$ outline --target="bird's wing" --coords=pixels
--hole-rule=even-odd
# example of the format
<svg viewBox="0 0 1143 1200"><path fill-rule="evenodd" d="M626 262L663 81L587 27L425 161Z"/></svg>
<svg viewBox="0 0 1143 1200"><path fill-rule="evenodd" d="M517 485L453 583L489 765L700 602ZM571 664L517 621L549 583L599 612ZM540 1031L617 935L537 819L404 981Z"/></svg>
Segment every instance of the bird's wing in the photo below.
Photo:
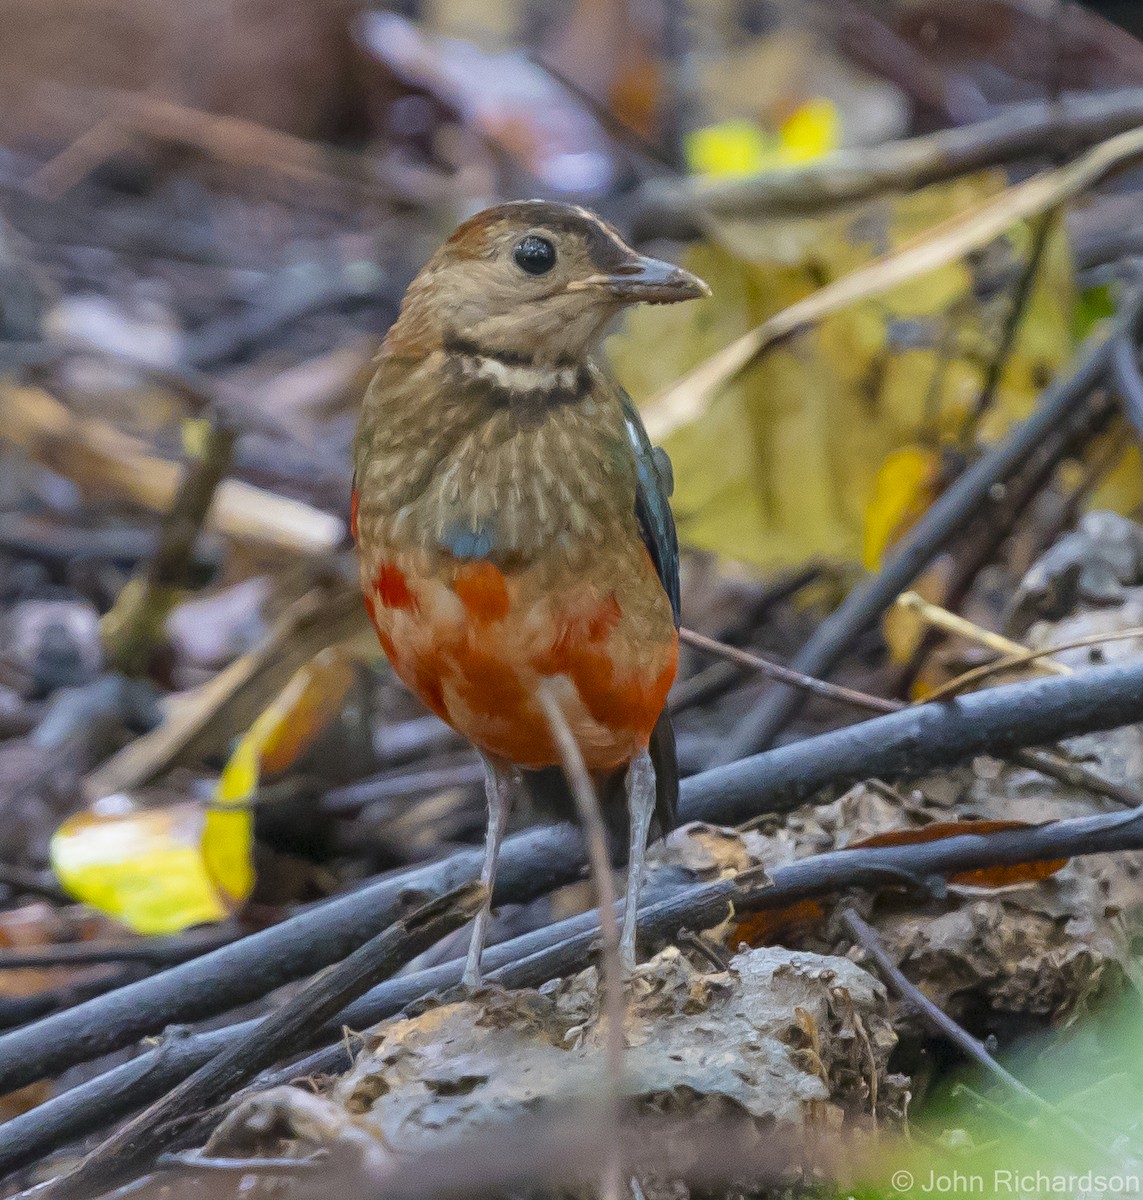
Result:
<svg viewBox="0 0 1143 1200"><path fill-rule="evenodd" d="M634 404L624 392L622 399L624 414L637 468L636 514L644 541L671 605L677 628L681 620L679 569L679 552L676 528L669 502L673 489L673 476L670 461L665 451L652 445Z"/></svg>
<svg viewBox="0 0 1143 1200"><path fill-rule="evenodd" d="M637 468L636 513L643 539L671 605L676 627L681 621L678 538L669 499L673 490L673 478L670 461L665 451L652 445L637 409L626 393L622 393L623 410ZM675 737L669 710L664 708L653 731L649 746L656 777L656 809L662 837L675 826L679 791L679 777Z"/></svg>

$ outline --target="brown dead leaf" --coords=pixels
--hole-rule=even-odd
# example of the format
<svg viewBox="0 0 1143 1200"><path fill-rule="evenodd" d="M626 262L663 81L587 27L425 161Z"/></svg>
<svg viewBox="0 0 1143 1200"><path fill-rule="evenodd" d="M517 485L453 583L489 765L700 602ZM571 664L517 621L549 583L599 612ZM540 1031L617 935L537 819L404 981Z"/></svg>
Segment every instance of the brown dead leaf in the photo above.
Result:
<svg viewBox="0 0 1143 1200"><path fill-rule="evenodd" d="M918 829L892 831L875 835L852 844L848 849L867 848L925 843L965 835L982 835L1009 830L1035 827L1029 822L1013 820L984 820L934 823ZM1061 859L996 866L953 874L948 877L948 883L989 888L996 888L1041 881L1054 875L1067 864L1068 859Z"/></svg>
<svg viewBox="0 0 1143 1200"><path fill-rule="evenodd" d="M736 947L743 945L754 947L778 944L803 934L821 925L828 916L823 902L811 899L800 901L785 908L774 910L763 910L747 914L733 926L725 944Z"/></svg>
<svg viewBox="0 0 1143 1200"><path fill-rule="evenodd" d="M726 944L733 947L743 944L751 946L769 945L807 932L822 923L828 915L827 904L810 898L784 908L751 913L732 926ZM918 828L895 830L876 834L847 846L846 850L925 843L969 834L982 835L1008 830L1032 827L1030 823L1012 820L938 822ZM1038 882L1054 875L1066 865L1068 859L997 866L956 873L947 877L950 884L993 889Z"/></svg>

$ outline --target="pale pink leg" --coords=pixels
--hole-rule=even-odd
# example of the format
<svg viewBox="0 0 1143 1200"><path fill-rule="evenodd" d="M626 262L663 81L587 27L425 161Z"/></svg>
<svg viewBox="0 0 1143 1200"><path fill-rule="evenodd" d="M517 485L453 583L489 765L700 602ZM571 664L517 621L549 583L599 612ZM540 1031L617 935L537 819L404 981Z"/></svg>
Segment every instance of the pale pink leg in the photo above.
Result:
<svg viewBox="0 0 1143 1200"><path fill-rule="evenodd" d="M494 888L499 851L504 835L511 805L512 792L518 780L518 775L513 769L484 758L488 815L483 862L479 881L487 888L488 895L474 922L462 983L467 989L474 990L481 985L481 959L490 918L492 892Z"/></svg>
<svg viewBox="0 0 1143 1200"><path fill-rule="evenodd" d="M644 751L627 769L626 786L630 825L630 840L626 894L623 923L619 951L623 970L628 974L633 971L636 964L636 921L648 836L656 798L654 767L648 752Z"/></svg>

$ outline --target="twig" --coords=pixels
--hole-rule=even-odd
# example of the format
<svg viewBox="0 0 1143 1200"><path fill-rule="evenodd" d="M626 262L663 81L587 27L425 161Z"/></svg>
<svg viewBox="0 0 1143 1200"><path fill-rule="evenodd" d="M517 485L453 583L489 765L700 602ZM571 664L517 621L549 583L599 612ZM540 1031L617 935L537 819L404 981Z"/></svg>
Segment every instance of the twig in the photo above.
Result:
<svg viewBox="0 0 1143 1200"><path fill-rule="evenodd" d="M159 1155L154 1164L155 1170L180 1170L227 1174L294 1175L329 1166L329 1153L320 1150L304 1158L279 1158L269 1157L223 1158L204 1155L197 1151L178 1152Z"/></svg>
<svg viewBox="0 0 1143 1200"><path fill-rule="evenodd" d="M1077 400L1088 394L1108 372L1117 336L1136 325L1143 297L1138 292L1126 300L1110 329L1088 341L1070 372L1045 389L1036 412L966 470L932 506L903 539L879 573L854 590L820 626L791 663L791 668L819 678L830 674L858 636L870 627L967 523L996 486L1020 470L1055 427L1068 418ZM799 710L804 699L787 686L780 686L745 716L727 740L715 763L720 766L767 747Z"/></svg>
<svg viewBox="0 0 1143 1200"><path fill-rule="evenodd" d="M916 138L836 152L814 162L734 180L649 181L642 189L642 211L638 219L639 226L656 226L698 213L729 216L769 216L781 211L803 213L816 206L833 206L887 191L908 191L990 165L1053 154L1064 140L1072 152L1139 125L1143 119L1143 89L1125 89L1116 92L1015 105L993 119Z"/></svg>
<svg viewBox="0 0 1143 1200"><path fill-rule="evenodd" d="M1016 284L999 342L991 359L979 394L962 433L962 441L965 446L972 446L981 420L992 408L1032 296L1049 239L1057 223L1058 209L1052 208L1041 215L1035 223L1031 248Z"/></svg>
<svg viewBox="0 0 1143 1200"><path fill-rule="evenodd" d="M1143 440L1143 376L1140 371L1134 335L1136 331L1125 331L1115 344L1112 361L1114 384L1124 411L1137 437Z"/></svg>
<svg viewBox="0 0 1143 1200"><path fill-rule="evenodd" d="M363 780L325 793L321 800L321 807L324 812L340 814L353 813L369 805L383 801L409 798L454 788L472 788L482 783L485 770L479 761L466 761L452 766L389 774Z"/></svg>
<svg viewBox="0 0 1143 1200"><path fill-rule="evenodd" d="M235 930L139 939L127 942L97 941L61 943L35 951L0 950L0 970L35 968L45 969L114 963L140 963L151 966L168 966L190 960L235 941L239 935ZM72 898L60 893L70 904Z"/></svg>
<svg viewBox="0 0 1143 1200"><path fill-rule="evenodd" d="M178 705L169 708L162 723L128 744L86 776L84 783L88 795L97 798L143 785L159 776L182 757L220 749L235 728L245 728L274 694L284 686L295 671L322 649L354 635L361 626L362 612L357 586L315 586L289 605L259 643L197 689L180 697Z"/></svg>
<svg viewBox="0 0 1143 1200"><path fill-rule="evenodd" d="M1104 778L1085 767L1042 749L1018 749L1003 757L1014 764L1037 772L1071 786L1081 788L1132 807L1143 802L1143 794ZM788 678L792 685L821 696L881 713L900 711L908 706L905 702L887 699L843 688L778 667ZM745 651L726 645L681 628L680 639L747 667L755 667L764 673L775 675L775 664ZM930 702L942 697L939 693L926 698ZM932 606L937 612L944 613L943 609Z"/></svg>
<svg viewBox="0 0 1143 1200"><path fill-rule="evenodd" d="M104 488L153 512L167 512L179 485L179 465L153 455L145 443L96 418L76 415L49 394L33 388L5 396L5 437L59 473L76 477L87 487ZM217 489L211 527L235 541L252 542L291 553L326 555L345 538L345 522L317 508L235 479L228 479Z"/></svg>
<svg viewBox="0 0 1143 1200"><path fill-rule="evenodd" d="M1088 635L1039 649L1022 649L997 660L969 670L933 690L925 699L929 702L946 699L957 694L991 676L1019 668L1047 656L1055 655L1069 650L1100 645L1143 637L1143 625L1113 632Z"/></svg>
<svg viewBox="0 0 1143 1200"><path fill-rule="evenodd" d="M100 164L127 147L131 139L131 133L124 128L118 111L114 110L97 120L95 124L74 139L68 146L46 162L23 185L33 195L55 201L78 183Z"/></svg>
<svg viewBox="0 0 1143 1200"><path fill-rule="evenodd" d="M756 654L705 636L682 626L679 631L680 641L721 658L817 696L872 712L885 713L898 711L902 706L899 702L879 697L818 679L799 671L781 665Z"/></svg>
<svg viewBox="0 0 1143 1200"><path fill-rule="evenodd" d="M762 356L831 315L909 281L915 280L988 245L1018 222L1060 206L1143 154L1143 129L1137 128L1116 136L1065 165L1014 184L963 213L953 216L898 248L891 249L778 311L699 363L644 403L641 410L649 437L660 441L700 418L719 393L759 362Z"/></svg>
<svg viewBox="0 0 1143 1200"><path fill-rule="evenodd" d="M156 551L145 571L128 582L112 610L101 620L101 634L110 664L124 674L137 675L145 673L155 648L163 638L166 619L188 581L194 546L200 535L218 487L230 466L237 433L216 414L201 452L188 466L167 512L162 517Z"/></svg>
<svg viewBox="0 0 1143 1200"><path fill-rule="evenodd" d="M647 162L654 164L659 174L666 172L678 178L679 168L664 151L617 115L612 108L555 66L548 63L538 53L532 52L527 55L528 59L587 109L616 144Z"/></svg>
<svg viewBox="0 0 1143 1200"><path fill-rule="evenodd" d="M788 811L822 792L872 777L892 780L920 774L985 753L1003 755L1016 749L1143 721L1143 662L1092 669L1066 678L1044 678L985 690L939 704L924 704L786 746L682 781L680 819L737 824L764 813ZM404 896L435 895L478 876L481 852L473 850L384 879L349 895L341 896L214 952L0 1038L0 1090L10 1090L124 1046L182 1020L200 1020L233 1009L345 956L401 913ZM581 836L567 825L527 831L504 840L498 872L496 903L526 902L578 877L586 860Z"/></svg>
<svg viewBox="0 0 1143 1200"><path fill-rule="evenodd" d="M350 264L339 271L322 273L315 278L303 280L272 278L267 283L264 303L251 305L239 317L225 316L199 330L186 349L185 357L191 373L216 369L233 361L305 317L330 309L375 298L389 285L381 270L363 271L361 264Z"/></svg>
<svg viewBox="0 0 1143 1200"><path fill-rule="evenodd" d="M1000 485L996 498L985 504L962 534L944 590L944 607L957 612L984 567L995 559L1031 505L1049 483L1067 457L1079 452L1111 416L1112 406L1097 392L1077 407L1075 415L1064 419L1018 472ZM897 680L897 689L901 694L907 691L938 638L931 629L921 639Z"/></svg>
<svg viewBox="0 0 1143 1200"><path fill-rule="evenodd" d="M848 906L840 914L841 922L873 960L887 984L915 1009L935 1031L945 1036L971 1059L981 1065L1022 1098L1038 1104L1046 1103L1011 1074L991 1055L983 1044L943 1011L905 976L879 939L874 929Z"/></svg>
<svg viewBox="0 0 1143 1200"><path fill-rule="evenodd" d="M876 931L849 906L840 914L841 922L872 959L888 985L912 1006L927 1024L939 1034L944 1036L971 1059L988 1071L1007 1088L1039 1109L1054 1121L1064 1124L1072 1135L1077 1136L1101 1153L1107 1148L1095 1144L1086 1130L1025 1085L998 1062L983 1044L940 1008L905 976L878 937Z"/></svg>
<svg viewBox="0 0 1143 1200"><path fill-rule="evenodd" d="M581 824L585 830L588 855L596 890L602 940L602 973L606 1034L607 1099L614 1139L608 1147L600 1186L601 1200L621 1200L621 1153L618 1139L619 1121L619 1100L621 1096L625 1055L623 975L619 955L619 927L615 912L616 896L605 827L598 799L578 744L564 714L549 685L545 681L538 690L537 697L559 752Z"/></svg>
<svg viewBox="0 0 1143 1200"><path fill-rule="evenodd" d="M1001 757L1012 764L1024 767L1069 786L1102 796L1126 807L1133 808L1143 804L1143 793L1127 785L1106 779L1079 763L1072 761L1065 756L1040 749L1026 748Z"/></svg>
<svg viewBox="0 0 1143 1200"><path fill-rule="evenodd" d="M651 942L673 938L679 929L714 928L732 912L772 910L857 887L876 889L989 867L1143 848L1143 815L1117 812L986 834L967 833L931 842L832 851L773 868L763 881L746 872L737 878L681 887L639 910L639 932ZM11 1172L147 1103L259 1026L256 1020L230 1027L177 1038L0 1125L0 1175ZM585 967L600 933L595 913L587 913L488 948L485 955L486 977L513 988L535 986ZM339 1028L367 1028L401 1011L414 1000L459 984L462 958L386 982L349 1007L319 1036L336 1044L258 1082L258 1090L294 1079L346 1070L347 1052ZM575 842L563 841L555 852L576 859ZM1037 686L1071 686L1072 680L1050 680ZM532 871L549 866L532 857ZM521 842L520 837L505 842L504 851ZM473 855L473 874L479 865L479 853Z"/></svg>
<svg viewBox="0 0 1143 1200"><path fill-rule="evenodd" d="M172 1127L194 1118L202 1110L218 1102L273 1063L306 1048L316 1030L358 996L473 917L483 901L484 891L478 884L469 884L425 905L366 942L335 967L315 977L306 987L160 1100L117 1131L68 1172L35 1191L40 1200L77 1200L99 1194L138 1173L170 1140Z"/></svg>
<svg viewBox="0 0 1143 1200"><path fill-rule="evenodd" d="M103 995L138 979L140 971L121 967L98 972L85 972L84 977L55 987L49 987L28 995L0 996L0 1030L18 1028L53 1013L65 1010L91 998Z"/></svg>
<svg viewBox="0 0 1143 1200"><path fill-rule="evenodd" d="M32 181L39 193L58 196L127 141L143 137L191 148L222 162L244 169L257 168L307 185L350 190L364 199L400 199L392 188L379 178L362 155L326 147L242 118L205 112L150 94L141 94L102 88L79 89L58 85L42 89L75 111L105 108L96 125L38 172Z"/></svg>
<svg viewBox="0 0 1143 1200"><path fill-rule="evenodd" d="M1025 654L1027 648L1019 643L976 624L959 615L926 600L914 591L906 591L897 597L896 605L914 614L924 622L947 633L962 637L1002 654L1019 656ZM1072 669L1062 664L1054 662L1041 655L1034 658L1035 665L1045 673L1060 675L1072 675Z"/></svg>
<svg viewBox="0 0 1143 1200"><path fill-rule="evenodd" d="M678 944L686 946L693 950L700 955L713 967L715 971L722 972L730 969L730 958L721 947L716 945L700 934L688 929L681 929L675 938Z"/></svg>
<svg viewBox="0 0 1143 1200"><path fill-rule="evenodd" d="M19 895L28 895L40 897L56 904L65 906L74 903L74 898L63 889L49 873L38 871L12 864L0 862L0 885ZM52 764L55 769L59 769L58 757ZM6 803L13 803L10 795ZM37 781L42 781L38 775Z"/></svg>

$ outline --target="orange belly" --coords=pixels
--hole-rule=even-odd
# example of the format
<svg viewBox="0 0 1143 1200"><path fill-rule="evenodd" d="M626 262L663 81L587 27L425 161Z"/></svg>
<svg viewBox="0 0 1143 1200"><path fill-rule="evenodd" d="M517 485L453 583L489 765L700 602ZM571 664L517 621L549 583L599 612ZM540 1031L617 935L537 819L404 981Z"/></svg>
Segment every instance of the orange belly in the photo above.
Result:
<svg viewBox="0 0 1143 1200"><path fill-rule="evenodd" d="M676 674L678 645L669 603L641 544L633 562L617 558L605 567L555 587L539 568L505 576L489 562L456 563L428 572L417 561L397 555L363 567L363 587L368 611L393 669L426 705L486 753L524 767L552 766L561 761L536 694L546 680L565 713L590 769L611 769L630 761L645 748Z"/></svg>

